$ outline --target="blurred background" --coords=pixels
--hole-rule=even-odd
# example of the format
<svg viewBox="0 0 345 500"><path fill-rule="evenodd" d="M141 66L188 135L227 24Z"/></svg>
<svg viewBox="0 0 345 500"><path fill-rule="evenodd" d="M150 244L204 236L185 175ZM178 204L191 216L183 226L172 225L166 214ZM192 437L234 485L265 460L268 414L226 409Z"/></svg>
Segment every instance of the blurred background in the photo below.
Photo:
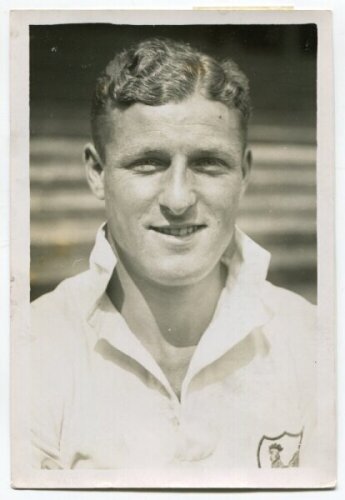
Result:
<svg viewBox="0 0 345 500"><path fill-rule="evenodd" d="M198 48L218 57L231 57L237 62L250 79L253 110L249 136L254 160L251 184L243 201L239 224L250 236L272 253L269 280L302 295L316 304L316 66L317 34L315 25L287 25L133 26L102 24L30 26L30 137L31 227L31 300L51 290L63 279L86 269L96 230L105 217L102 204L91 195L85 180L82 153L84 143L90 139L89 112L92 93L97 76L117 51L133 43L153 36L168 37L189 42Z"/></svg>

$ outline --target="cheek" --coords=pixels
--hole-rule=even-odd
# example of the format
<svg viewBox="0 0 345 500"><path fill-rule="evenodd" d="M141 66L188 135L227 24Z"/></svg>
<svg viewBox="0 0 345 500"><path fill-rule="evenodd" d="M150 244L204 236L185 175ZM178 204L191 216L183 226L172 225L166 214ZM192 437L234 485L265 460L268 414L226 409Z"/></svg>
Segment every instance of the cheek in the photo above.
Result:
<svg viewBox="0 0 345 500"><path fill-rule="evenodd" d="M126 218L125 222L129 223L131 218L135 220L148 210L155 195L155 187L152 182L140 180L130 173L118 170L120 171L114 171L105 177L105 194L106 210L108 215L119 220Z"/></svg>
<svg viewBox="0 0 345 500"><path fill-rule="evenodd" d="M233 219L236 215L241 195L241 178L233 178L231 179L217 179L217 183L209 183L208 187L205 191L205 200L211 210L219 220L219 222Z"/></svg>

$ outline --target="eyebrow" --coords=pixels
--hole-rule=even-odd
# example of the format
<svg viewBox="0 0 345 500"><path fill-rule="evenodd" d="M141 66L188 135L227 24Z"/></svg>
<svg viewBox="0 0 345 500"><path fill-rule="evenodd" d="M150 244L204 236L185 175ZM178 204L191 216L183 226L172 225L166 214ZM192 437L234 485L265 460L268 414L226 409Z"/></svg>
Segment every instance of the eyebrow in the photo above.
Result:
<svg viewBox="0 0 345 500"><path fill-rule="evenodd" d="M142 157L148 157L153 156L163 158L170 159L170 154L167 152L163 150L155 148L143 148L145 149L140 149L136 151L131 151L124 153L120 155L121 160L126 161L133 161Z"/></svg>
<svg viewBox="0 0 345 500"><path fill-rule="evenodd" d="M222 148L220 147L204 148L200 147L197 151L194 152L190 155L192 159L199 158L204 156L208 157L209 156L223 156L229 157L234 160L235 152L231 150L230 149L226 151Z"/></svg>

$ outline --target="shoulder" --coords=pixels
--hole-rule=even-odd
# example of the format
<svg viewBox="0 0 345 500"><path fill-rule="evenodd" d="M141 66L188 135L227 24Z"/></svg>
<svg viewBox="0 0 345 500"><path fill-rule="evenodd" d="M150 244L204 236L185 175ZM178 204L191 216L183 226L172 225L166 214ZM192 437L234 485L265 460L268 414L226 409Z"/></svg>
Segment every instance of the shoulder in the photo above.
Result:
<svg viewBox="0 0 345 500"><path fill-rule="evenodd" d="M37 466L41 467L43 460L52 456L59 456L59 447L62 427L68 402L71 398L74 390L75 370L80 362L82 352L81 347L86 344L83 338L83 331L77 323L82 317L81 311L83 306L83 289L89 280L87 272L63 281L51 292L40 297L31 304L31 323L30 327L31 337L30 355L31 403L31 421L32 443Z"/></svg>
<svg viewBox="0 0 345 500"><path fill-rule="evenodd" d="M306 299L295 293L267 282L264 289L263 298L265 305L271 312L271 319L265 328L266 337L270 345L272 357L279 361L281 368L285 367L289 374L292 368L303 386L303 380L310 389L315 382L316 350L317 328L317 307L306 300Z"/></svg>
<svg viewBox="0 0 345 500"><path fill-rule="evenodd" d="M276 286L269 282L266 281L263 292L263 300L266 306L272 313L272 322L278 323L285 331L284 324L290 333L292 328L298 332L304 332L305 336L313 336L316 328L317 312L317 307L301 296L289 290Z"/></svg>
<svg viewBox="0 0 345 500"><path fill-rule="evenodd" d="M271 319L265 328L265 332L271 346L272 354L279 359L286 359L293 363L298 368L303 371L312 370L315 363L316 344L317 332L317 308L303 297L291 291L275 286L267 281L264 292L263 297L266 307L271 311Z"/></svg>
<svg viewBox="0 0 345 500"><path fill-rule="evenodd" d="M295 313L302 314L314 315L317 307L300 295L287 289L277 286L267 281L266 280L263 292L264 299L269 302L270 305L275 308L276 311L282 314L287 313L292 309Z"/></svg>
<svg viewBox="0 0 345 500"><path fill-rule="evenodd" d="M41 355L45 351L52 353L55 349L57 352L62 350L66 352L71 351L81 329L80 325L86 316L88 302L87 297L88 284L91 280L88 270L76 276L62 281L53 291L43 295L31 303L31 323L30 330L34 348L39 349Z"/></svg>
<svg viewBox="0 0 345 500"><path fill-rule="evenodd" d="M75 365L83 354L88 348L88 343L85 312L87 308L86 294L87 286L91 279L87 271L72 278L65 280L58 285L55 290L40 297L31 304L31 323L30 327L32 374L36 387L44 387L41 393L52 392L62 394L68 392L70 386Z"/></svg>
<svg viewBox="0 0 345 500"><path fill-rule="evenodd" d="M63 281L52 291L43 295L31 303L31 318L37 321L56 320L68 317L73 313L77 313L76 305L82 306L85 301L85 291L90 280L89 271L85 272Z"/></svg>

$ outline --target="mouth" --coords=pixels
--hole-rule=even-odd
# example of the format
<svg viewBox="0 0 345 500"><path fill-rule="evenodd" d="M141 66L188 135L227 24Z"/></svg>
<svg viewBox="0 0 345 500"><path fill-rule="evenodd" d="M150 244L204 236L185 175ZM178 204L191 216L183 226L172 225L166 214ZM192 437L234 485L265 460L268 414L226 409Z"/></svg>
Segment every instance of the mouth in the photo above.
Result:
<svg viewBox="0 0 345 500"><path fill-rule="evenodd" d="M150 226L150 229L162 234L170 236L178 237L182 238L183 237L189 236L207 227L203 224L198 224L196 225L173 226Z"/></svg>

